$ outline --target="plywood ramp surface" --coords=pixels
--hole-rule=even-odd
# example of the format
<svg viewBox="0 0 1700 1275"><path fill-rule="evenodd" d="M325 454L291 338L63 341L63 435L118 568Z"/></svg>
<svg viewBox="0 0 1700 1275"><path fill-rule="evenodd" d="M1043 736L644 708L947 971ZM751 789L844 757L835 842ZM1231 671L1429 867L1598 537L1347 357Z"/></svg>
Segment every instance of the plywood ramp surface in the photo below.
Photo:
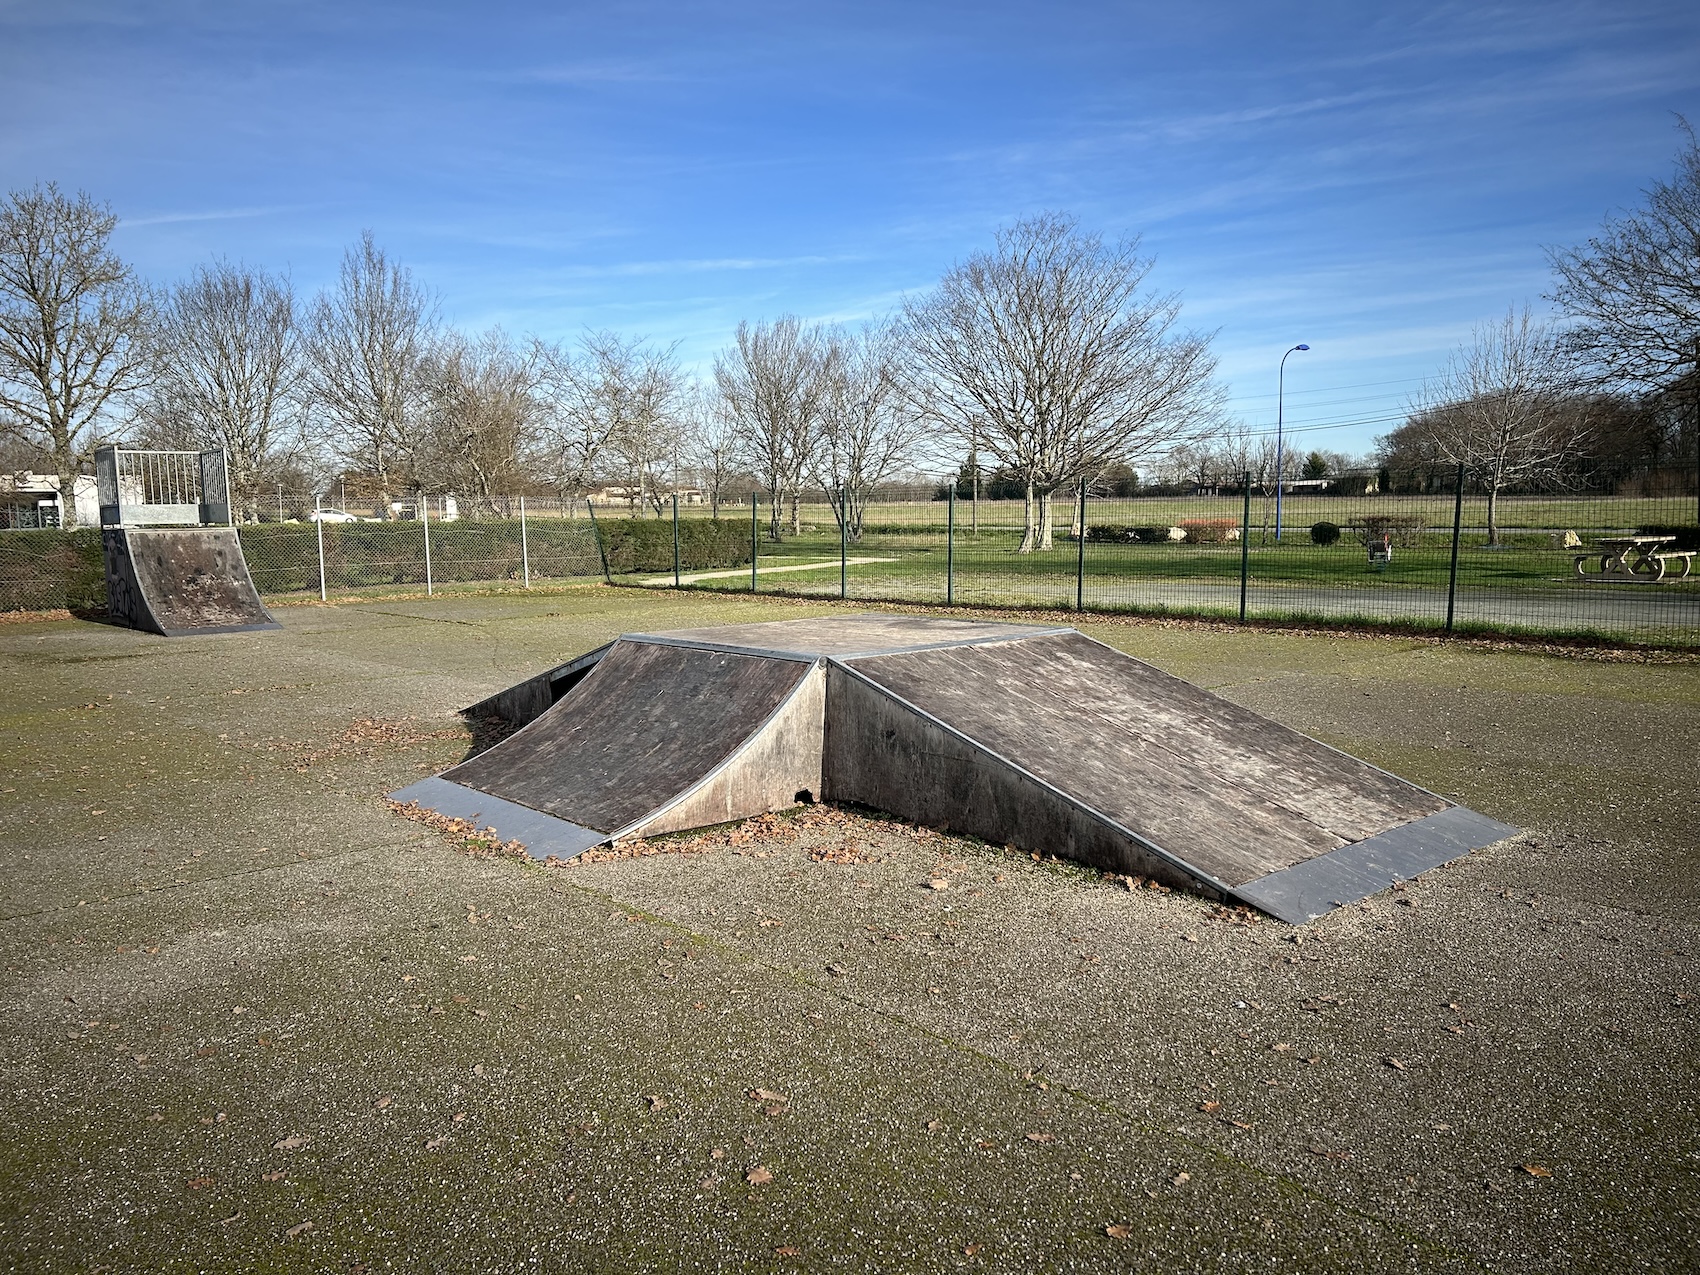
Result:
<svg viewBox="0 0 1700 1275"><path fill-rule="evenodd" d="M109 610L127 624L171 636L274 628L279 627L261 600L250 576L236 530L226 527L158 529L108 529L102 534L108 581Z"/></svg>
<svg viewBox="0 0 1700 1275"><path fill-rule="evenodd" d="M810 664L641 642L617 642L584 680L538 719L502 743L444 773L443 778L603 832L616 833L689 791L741 748L812 671Z"/></svg>
<svg viewBox="0 0 1700 1275"><path fill-rule="evenodd" d="M1001 646L943 649L852 660L858 672L985 747L1229 885L1244 883L1445 808L1446 801L1080 634L1070 632Z"/></svg>

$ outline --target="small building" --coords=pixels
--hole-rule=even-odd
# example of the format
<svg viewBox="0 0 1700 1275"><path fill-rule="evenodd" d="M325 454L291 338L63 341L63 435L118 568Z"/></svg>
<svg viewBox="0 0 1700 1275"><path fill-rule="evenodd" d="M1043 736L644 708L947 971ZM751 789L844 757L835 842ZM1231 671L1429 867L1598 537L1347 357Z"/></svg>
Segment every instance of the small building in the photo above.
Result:
<svg viewBox="0 0 1700 1275"><path fill-rule="evenodd" d="M65 526L58 476L22 471L14 474L0 474L0 529L31 529ZM95 477L89 475L78 475L73 482L73 498L76 524L83 527L99 526L99 508Z"/></svg>

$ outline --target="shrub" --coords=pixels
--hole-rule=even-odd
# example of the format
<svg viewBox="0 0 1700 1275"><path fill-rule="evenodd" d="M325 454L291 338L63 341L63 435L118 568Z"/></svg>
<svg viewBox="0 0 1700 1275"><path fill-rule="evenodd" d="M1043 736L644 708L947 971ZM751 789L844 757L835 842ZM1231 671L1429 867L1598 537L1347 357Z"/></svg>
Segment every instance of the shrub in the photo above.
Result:
<svg viewBox="0 0 1700 1275"><path fill-rule="evenodd" d="M1089 543L1134 543L1138 538L1137 533L1140 529L1122 524L1104 524L1102 525L1089 525L1086 538Z"/></svg>
<svg viewBox="0 0 1700 1275"><path fill-rule="evenodd" d="M1332 522L1324 521L1319 521L1310 528L1310 537L1314 544L1321 546L1326 546L1334 544L1340 539L1341 533L1340 527Z"/></svg>
<svg viewBox="0 0 1700 1275"><path fill-rule="evenodd" d="M1423 520L1417 515L1390 515L1368 515L1363 518L1359 536L1363 543L1380 542L1385 535L1395 546L1408 549L1419 547L1424 528Z"/></svg>
<svg viewBox="0 0 1700 1275"><path fill-rule="evenodd" d="M1236 519L1185 519L1178 524L1185 533L1186 542L1192 544L1219 543L1239 539L1239 525Z"/></svg>

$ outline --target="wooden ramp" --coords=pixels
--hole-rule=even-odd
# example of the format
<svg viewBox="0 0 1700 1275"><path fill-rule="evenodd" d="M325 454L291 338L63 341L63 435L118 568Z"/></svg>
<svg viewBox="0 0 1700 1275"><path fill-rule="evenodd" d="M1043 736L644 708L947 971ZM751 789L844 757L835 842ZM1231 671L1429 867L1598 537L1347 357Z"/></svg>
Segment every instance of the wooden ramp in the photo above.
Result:
<svg viewBox="0 0 1700 1275"><path fill-rule="evenodd" d="M109 615L121 624L170 637L277 629L281 627L262 602L251 578L236 531L230 527L178 527L145 529L111 528L103 529L103 553L107 583Z"/></svg>
<svg viewBox="0 0 1700 1275"><path fill-rule="evenodd" d="M532 724L490 751L395 796L492 826L542 855L568 855L612 839L701 826L788 804L799 792L876 807L912 821L1180 885L1212 897L1246 902L1287 921L1305 921L1516 831L1066 628L870 615L631 635L487 702L538 711ZM556 676L572 686L549 705Z"/></svg>

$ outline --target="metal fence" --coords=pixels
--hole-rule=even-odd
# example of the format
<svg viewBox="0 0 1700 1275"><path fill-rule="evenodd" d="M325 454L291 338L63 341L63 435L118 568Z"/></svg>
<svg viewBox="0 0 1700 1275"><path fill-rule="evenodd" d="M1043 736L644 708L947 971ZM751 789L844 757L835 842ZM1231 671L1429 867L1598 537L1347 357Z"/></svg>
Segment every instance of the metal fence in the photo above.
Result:
<svg viewBox="0 0 1700 1275"><path fill-rule="evenodd" d="M832 505L821 492L781 511L782 537L769 538L771 504L761 499L719 510L717 534L671 537L672 509L634 521L631 506L516 497L475 501L434 496L315 512L313 498L277 492L239 532L256 585L271 597L501 583L516 585L604 578L620 584L847 598L872 602L1064 608L1246 620L1333 622L1457 632L1492 631L1700 645L1700 498L1693 469L1639 474L1607 493L1500 496L1490 535L1487 493L1449 473L1352 475L1269 491L1244 481L1197 485L1188 493L1116 498L1075 491L1055 494L1050 546L1023 553L1024 502L944 498L876 501L867 507L860 537L842 534ZM98 608L104 600L98 533L0 531L0 609ZM677 514L684 532L709 532L710 509L685 505Z"/></svg>
<svg viewBox="0 0 1700 1275"><path fill-rule="evenodd" d="M1489 526L1489 496L1456 473L1418 476L1373 473L1293 485L1277 493L1243 481L1198 485L1191 493L1120 499L1066 491L1053 497L1051 545L1023 553L1024 502L946 499L872 506L859 538L843 535L831 504L805 502L795 519L800 531L775 543L767 538L769 505L752 519L761 549L753 571L682 574L681 586L882 601L1124 611L1245 621L1287 620L1465 632L1501 632L1687 644L1700 643L1700 499L1693 469L1639 475L1613 493L1500 495ZM662 587L673 581L653 575L630 582Z"/></svg>

